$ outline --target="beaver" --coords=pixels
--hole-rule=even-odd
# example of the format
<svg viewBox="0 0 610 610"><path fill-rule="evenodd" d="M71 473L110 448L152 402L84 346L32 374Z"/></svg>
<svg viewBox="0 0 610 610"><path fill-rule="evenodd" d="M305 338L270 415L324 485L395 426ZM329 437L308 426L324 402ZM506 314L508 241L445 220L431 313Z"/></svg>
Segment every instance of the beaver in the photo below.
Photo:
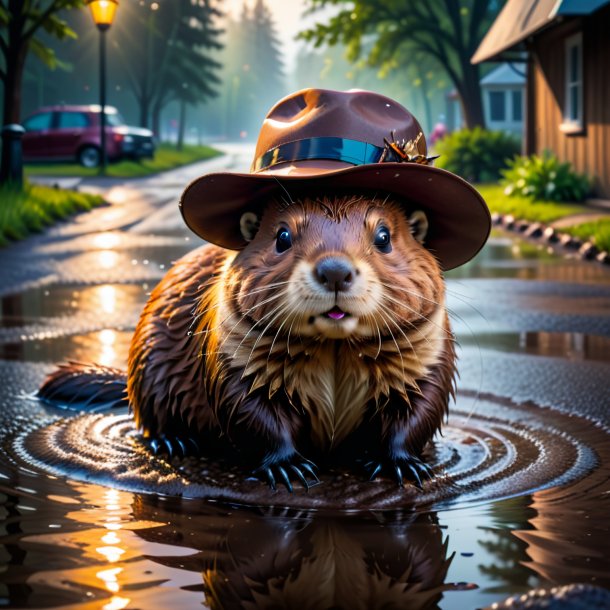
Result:
<svg viewBox="0 0 610 610"><path fill-rule="evenodd" d="M208 244L181 258L153 291L136 328L130 351L127 389L136 422L146 438L180 439L224 436L234 451L257 463L255 471L264 473L273 487L278 475L289 488L291 474L306 484L305 471L313 474L312 455L326 457L364 426L372 478L385 468L401 483L405 474L419 485L429 471L420 458L422 450L441 425L454 387L455 359L454 342L444 304L444 285L439 264L422 245L427 220L421 211L414 211L409 220L392 198L377 199L364 195L301 197L288 206L275 200L269 203L247 247L237 253Z"/></svg>
<svg viewBox="0 0 610 610"><path fill-rule="evenodd" d="M456 361L453 336L446 311L443 272L467 261L485 244L491 223L485 203L471 186L452 173L431 167L421 127L408 111L391 99L369 92L307 89L282 99L268 114L260 133L251 174L218 173L201 176L187 187L180 202L185 224L209 243L179 259L153 291L136 328L129 355L126 382L127 399L143 438L155 452L207 454L237 460L275 488L279 480L289 491L296 480L306 488L317 478L315 464L362 463L370 479L390 474L401 486L406 479L419 487L432 472L422 459L422 450L440 428L455 390ZM79 371L67 367L49 379L39 394L44 397L65 395ZM94 387L103 395L118 372L99 369Z"/></svg>

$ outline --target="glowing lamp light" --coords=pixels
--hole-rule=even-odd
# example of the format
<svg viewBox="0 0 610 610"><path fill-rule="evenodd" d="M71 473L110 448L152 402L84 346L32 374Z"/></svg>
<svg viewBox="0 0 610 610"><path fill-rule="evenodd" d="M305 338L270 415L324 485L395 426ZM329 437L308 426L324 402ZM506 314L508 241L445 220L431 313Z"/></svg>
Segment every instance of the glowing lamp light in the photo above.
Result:
<svg viewBox="0 0 610 610"><path fill-rule="evenodd" d="M118 4L118 0L90 0L87 3L91 11L92 17L99 30L107 30L112 24Z"/></svg>

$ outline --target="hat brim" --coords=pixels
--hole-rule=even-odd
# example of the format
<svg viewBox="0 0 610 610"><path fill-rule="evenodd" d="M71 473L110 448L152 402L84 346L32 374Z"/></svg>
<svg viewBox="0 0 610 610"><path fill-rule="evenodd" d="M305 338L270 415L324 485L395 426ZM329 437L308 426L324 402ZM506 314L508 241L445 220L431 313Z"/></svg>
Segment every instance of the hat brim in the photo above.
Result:
<svg viewBox="0 0 610 610"><path fill-rule="evenodd" d="M306 187L318 190L346 189L395 194L410 210L421 209L428 215L429 227L424 244L435 256L444 271L460 266L475 256L487 241L491 227L490 213L481 195L467 182L453 173L435 167L412 163L382 163L344 167L334 169L305 166L291 168L290 173L277 172L255 173L214 173L205 175L195 180L185 189L180 202L180 208L185 222L192 231L209 242L231 250L242 250L247 244L241 234L239 224L241 216L246 211L259 211L261 203L279 192L286 198L285 190L289 193Z"/></svg>

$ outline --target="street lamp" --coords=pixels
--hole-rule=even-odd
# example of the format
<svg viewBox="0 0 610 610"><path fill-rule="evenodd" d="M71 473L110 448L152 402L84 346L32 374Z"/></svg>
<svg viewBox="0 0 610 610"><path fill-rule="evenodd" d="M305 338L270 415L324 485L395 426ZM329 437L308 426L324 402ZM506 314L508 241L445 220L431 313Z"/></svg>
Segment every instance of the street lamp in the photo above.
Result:
<svg viewBox="0 0 610 610"><path fill-rule="evenodd" d="M101 146L100 173L105 173L107 162L106 139L106 116L105 112L106 98L106 89L105 32L109 29L112 24L118 4L118 0L89 0L87 3L90 9L94 21L100 33L100 104L101 108L100 115L100 142Z"/></svg>

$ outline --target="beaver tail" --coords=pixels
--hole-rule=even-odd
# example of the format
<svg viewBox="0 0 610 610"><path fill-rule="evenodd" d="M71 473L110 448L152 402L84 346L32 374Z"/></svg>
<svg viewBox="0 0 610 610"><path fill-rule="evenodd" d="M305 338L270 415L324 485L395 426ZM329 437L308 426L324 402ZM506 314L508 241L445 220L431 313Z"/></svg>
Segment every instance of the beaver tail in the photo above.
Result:
<svg viewBox="0 0 610 610"><path fill-rule="evenodd" d="M118 369L96 364L85 364L77 362L70 362L61 366L47 377L37 393L37 397L54 406L76 411L98 412L116 408L128 406L126 373Z"/></svg>

